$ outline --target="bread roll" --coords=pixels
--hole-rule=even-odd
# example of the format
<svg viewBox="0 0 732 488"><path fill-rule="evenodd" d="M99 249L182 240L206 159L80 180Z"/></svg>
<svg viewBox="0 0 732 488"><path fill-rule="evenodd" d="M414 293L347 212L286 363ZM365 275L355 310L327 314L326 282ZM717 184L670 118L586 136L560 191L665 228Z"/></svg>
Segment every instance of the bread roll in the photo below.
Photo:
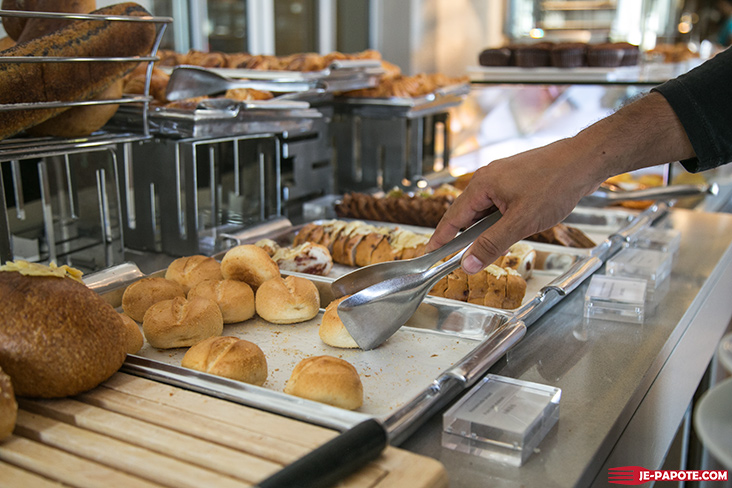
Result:
<svg viewBox="0 0 732 488"><path fill-rule="evenodd" d="M0 368L0 441L12 434L17 418L17 414L18 406L15 397L11 381L8 375Z"/></svg>
<svg viewBox="0 0 732 488"><path fill-rule="evenodd" d="M269 255L261 248L255 245L241 245L228 250L221 262L221 270L224 278L237 280L246 282L256 291L265 281L280 276L279 268Z"/></svg>
<svg viewBox="0 0 732 488"><path fill-rule="evenodd" d="M12 379L16 395L48 398L74 395L95 387L119 369L126 357L123 325L119 314L97 294L75 279L52 276L27 276L15 271L2 271L0 278L0 366ZM8 263L3 268L8 269Z"/></svg>
<svg viewBox="0 0 732 488"><path fill-rule="evenodd" d="M267 377L267 364L265 356L261 349L254 343L234 337L211 337L200 342L190 348L183 357L181 366L203 372L232 379L259 386L263 385Z"/></svg>
<svg viewBox="0 0 732 488"><path fill-rule="evenodd" d="M195 255L176 259L169 265L166 271L165 278L177 282L183 289L186 294L190 289L205 280L223 280L220 263L213 258L201 255Z"/></svg>
<svg viewBox="0 0 732 488"><path fill-rule="evenodd" d="M255 298L254 293L249 285L244 282L233 280L207 280L199 283L188 292L188 299L198 296L210 299L217 303L222 314L224 324L241 322L249 319L253 317L255 313Z"/></svg>
<svg viewBox="0 0 732 488"><path fill-rule="evenodd" d="M194 297L189 300L181 297L177 297L172 299L159 302L150 307L145 314L142 326L145 337L150 345L159 349L167 349L181 347L189 347L207 338L220 335L223 330L223 317L217 304L212 300L201 297Z"/></svg>
<svg viewBox="0 0 732 488"><path fill-rule="evenodd" d="M135 321L125 314L120 314L121 317L125 335L124 339L125 343L125 349L127 354L135 354L140 351L144 344L144 338L137 323Z"/></svg>
<svg viewBox="0 0 732 488"><path fill-rule="evenodd" d="M164 300L168 300L177 297L185 298L185 293L182 287L178 283L164 278L154 277L140 279L127 287L122 298L122 307L125 313L134 320L138 322L142 322L146 311L154 304Z"/></svg>
<svg viewBox="0 0 732 488"><path fill-rule="evenodd" d="M307 321L313 318L318 314L320 305L320 297L317 288L311 281L301 277L289 276L284 279L278 276L263 283L256 293L256 311L264 320L277 324L289 324Z"/></svg>
<svg viewBox="0 0 732 488"><path fill-rule="evenodd" d="M325 310L319 330L319 336L323 342L333 347L344 348L358 348L358 345L345 327L338 315L337 310L338 304L349 297L347 295L329 303Z"/></svg>
<svg viewBox="0 0 732 488"><path fill-rule="evenodd" d="M304 359L295 367L284 389L284 393L350 410L354 410L363 405L363 388L358 372L351 364L344 360L329 356L318 356Z"/></svg>

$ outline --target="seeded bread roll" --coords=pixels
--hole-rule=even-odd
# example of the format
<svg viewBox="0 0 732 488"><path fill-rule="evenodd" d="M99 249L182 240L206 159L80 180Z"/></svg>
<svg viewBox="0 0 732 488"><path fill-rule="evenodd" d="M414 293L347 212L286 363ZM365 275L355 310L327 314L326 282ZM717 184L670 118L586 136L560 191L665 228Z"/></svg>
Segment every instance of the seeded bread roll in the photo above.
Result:
<svg viewBox="0 0 732 488"><path fill-rule="evenodd" d="M139 327L135 321L125 314L119 314L122 320L125 335L124 339L126 352L128 354L137 354L144 344L144 339Z"/></svg>
<svg viewBox="0 0 732 488"><path fill-rule="evenodd" d="M213 258L201 255L194 255L176 259L169 265L166 271L165 278L177 282L183 289L186 294L190 289L205 280L223 280L220 263Z"/></svg>
<svg viewBox="0 0 732 488"><path fill-rule="evenodd" d="M194 297L189 300L181 297L177 297L172 299L159 302L150 307L145 314L143 322L143 332L149 344L155 348L166 349L181 347L189 347L207 338L220 335L223 330L223 318L217 304L212 300L201 297Z"/></svg>
<svg viewBox="0 0 732 488"><path fill-rule="evenodd" d="M337 311L338 304L344 300L349 296L345 296L329 303L325 310L319 330L319 335L323 342L333 347L344 348L357 348L359 347L348 331L339 317Z"/></svg>
<svg viewBox="0 0 732 488"><path fill-rule="evenodd" d="M178 283L164 278L154 277L140 279L127 287L122 298L122 307L125 313L134 320L138 322L142 322L146 311L154 304L164 300L168 300L177 297L185 298L185 293L182 287Z"/></svg>
<svg viewBox="0 0 732 488"><path fill-rule="evenodd" d="M313 318L318 314L320 305L320 297L317 288L311 281L301 277L289 276L284 279L278 276L263 283L256 293L256 311L264 320L277 324L289 324L307 321Z"/></svg>
<svg viewBox="0 0 732 488"><path fill-rule="evenodd" d="M263 385L267 377L267 364L265 356L261 349L254 343L234 337L212 337L204 340L191 347L182 358L181 366L203 372L232 379L259 386Z"/></svg>
<svg viewBox="0 0 732 488"><path fill-rule="evenodd" d="M188 299L198 296L210 299L217 303L222 313L224 324L241 322L249 319L253 317L255 313L255 298L254 293L249 285L244 282L233 280L207 280L199 283L188 292Z"/></svg>
<svg viewBox="0 0 732 488"><path fill-rule="evenodd" d="M15 397L11 381L8 375L0 368L0 441L12 434L16 422L18 406Z"/></svg>
<svg viewBox="0 0 732 488"><path fill-rule="evenodd" d="M354 410L363 405L363 387L358 372L351 364L344 360L329 356L318 356L304 359L295 367L284 389L284 393L350 410Z"/></svg>
<svg viewBox="0 0 732 488"><path fill-rule="evenodd" d="M246 282L256 291L265 281L280 276L279 268L266 251L255 245L241 245L228 250L221 262L221 270L224 278L237 280Z"/></svg>
<svg viewBox="0 0 732 488"><path fill-rule="evenodd" d="M27 276L15 271L1 271L0 276L0 366L12 379L15 395L50 398L74 395L93 388L116 372L125 361L124 331L119 314L97 294L75 279L52 276Z"/></svg>

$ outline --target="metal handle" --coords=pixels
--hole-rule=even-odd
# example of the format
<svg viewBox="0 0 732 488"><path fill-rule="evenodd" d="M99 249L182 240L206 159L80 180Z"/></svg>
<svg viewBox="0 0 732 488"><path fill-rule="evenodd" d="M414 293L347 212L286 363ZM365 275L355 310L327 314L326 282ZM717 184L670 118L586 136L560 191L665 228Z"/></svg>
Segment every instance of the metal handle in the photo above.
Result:
<svg viewBox="0 0 732 488"><path fill-rule="evenodd" d="M714 195L718 194L718 185L715 183L710 185L706 184L698 185L677 185L653 187L644 189L621 192L607 192L607 199L614 201L624 201L647 200L664 199L677 198L700 195L708 193Z"/></svg>
<svg viewBox="0 0 732 488"><path fill-rule="evenodd" d="M551 282L540 290L540 294L545 294L551 290L555 290L561 297L569 294L573 291L590 275L602 266L603 261L596 257L590 258L577 261L561 276Z"/></svg>
<svg viewBox="0 0 732 488"><path fill-rule="evenodd" d="M509 324L504 328L497 332L480 344L471 354L469 358L450 369L445 374L458 378L466 387L470 386L476 381L500 358L515 344L526 334L526 326L522 321L517 321Z"/></svg>
<svg viewBox="0 0 732 488"><path fill-rule="evenodd" d="M420 264L425 264L425 268L432 266L448 256L456 252L466 248L471 244L485 231L497 222L503 215L497 210L480 220L450 241L436 250L421 257L415 259L415 261L420 261Z"/></svg>

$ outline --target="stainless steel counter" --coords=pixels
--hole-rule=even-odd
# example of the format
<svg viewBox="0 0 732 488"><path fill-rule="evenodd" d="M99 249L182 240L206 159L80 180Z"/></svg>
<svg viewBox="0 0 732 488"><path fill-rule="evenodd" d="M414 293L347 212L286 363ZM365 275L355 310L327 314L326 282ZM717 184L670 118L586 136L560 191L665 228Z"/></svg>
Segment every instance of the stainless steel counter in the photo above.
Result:
<svg viewBox="0 0 732 488"><path fill-rule="evenodd" d="M436 415L401 446L437 459L446 466L452 487L517 486L603 486L607 484L607 468L630 465L656 469L660 467L719 341L732 319L732 216L675 209L661 223L682 231L681 247L673 265L669 291L642 325L583 318L583 300L587 283L580 287L533 325L523 339L491 369L492 373L562 388L559 421L525 465L519 468L503 466L485 459L441 448L442 414Z"/></svg>

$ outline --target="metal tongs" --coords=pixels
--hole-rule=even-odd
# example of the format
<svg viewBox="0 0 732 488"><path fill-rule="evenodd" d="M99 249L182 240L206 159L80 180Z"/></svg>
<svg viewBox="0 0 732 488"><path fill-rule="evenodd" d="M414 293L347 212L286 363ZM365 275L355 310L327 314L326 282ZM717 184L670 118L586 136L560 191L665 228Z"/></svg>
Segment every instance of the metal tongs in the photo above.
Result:
<svg viewBox="0 0 732 488"><path fill-rule="evenodd" d="M617 190L611 187L603 185L596 191L591 194L584 197L580 200L579 205L591 207L602 207L625 201L658 200L671 199L709 194L714 195L718 194L718 185L715 183L712 184L688 185L678 185L662 186L636 190Z"/></svg>
<svg viewBox="0 0 732 488"><path fill-rule="evenodd" d="M501 218L500 212L496 211L479 221L437 250L413 259L380 263L361 268L341 277L330 285L336 297L352 295L338 305L338 314L349 333L361 349L368 350L377 347L394 334L414 313L432 287L442 278L460 266L462 256L476 238ZM456 252L458 253L443 263L437 263Z"/></svg>
<svg viewBox="0 0 732 488"><path fill-rule="evenodd" d="M205 68L194 66L177 66L171 74L166 89L166 98L171 101L181 100L220 93L233 88L248 88L281 93L294 92L302 92L325 88L326 84L318 80L284 80L272 79L265 80L243 79L236 79L227 77Z"/></svg>

